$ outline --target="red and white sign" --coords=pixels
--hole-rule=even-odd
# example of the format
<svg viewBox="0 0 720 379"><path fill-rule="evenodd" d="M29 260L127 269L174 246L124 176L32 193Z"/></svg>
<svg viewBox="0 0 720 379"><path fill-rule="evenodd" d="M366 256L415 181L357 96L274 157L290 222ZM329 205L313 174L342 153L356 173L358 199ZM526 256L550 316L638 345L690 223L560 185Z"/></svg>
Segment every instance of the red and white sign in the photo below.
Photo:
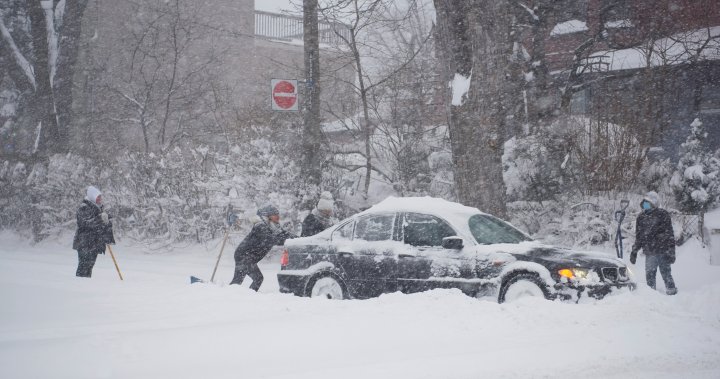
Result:
<svg viewBox="0 0 720 379"><path fill-rule="evenodd" d="M272 110L281 111L298 111L298 103L297 80L291 79L271 79L272 103Z"/></svg>

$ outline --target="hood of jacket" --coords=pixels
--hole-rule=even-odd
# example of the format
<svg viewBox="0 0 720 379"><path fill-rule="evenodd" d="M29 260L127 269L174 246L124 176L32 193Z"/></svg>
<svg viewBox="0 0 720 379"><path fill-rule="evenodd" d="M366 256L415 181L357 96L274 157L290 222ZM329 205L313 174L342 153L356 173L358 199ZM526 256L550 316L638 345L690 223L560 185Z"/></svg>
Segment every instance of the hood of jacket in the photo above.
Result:
<svg viewBox="0 0 720 379"><path fill-rule="evenodd" d="M96 202L97 197L101 195L101 191L97 188L93 186L90 186L87 188L85 200L87 200L91 203L97 206L98 205Z"/></svg>

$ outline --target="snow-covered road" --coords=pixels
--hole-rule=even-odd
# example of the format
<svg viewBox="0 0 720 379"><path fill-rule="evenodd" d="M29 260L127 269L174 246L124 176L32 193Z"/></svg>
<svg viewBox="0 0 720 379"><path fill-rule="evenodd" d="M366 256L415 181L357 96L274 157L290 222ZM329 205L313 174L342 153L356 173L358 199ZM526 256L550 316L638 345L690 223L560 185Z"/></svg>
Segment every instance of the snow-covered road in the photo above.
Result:
<svg viewBox="0 0 720 379"><path fill-rule="evenodd" d="M44 243L33 247L8 234L0 235L0 378L474 378L577 377L622 378L720 378L720 267L707 266L703 251L685 247L678 252L678 263L673 267L680 293L672 298L641 285L638 291L612 296L602 301L571 304L530 299L506 305L469 298L455 291L434 291L413 295L392 294L366 301L335 301L299 298L277 293L276 262L261 266L267 278L260 293L224 285L188 284L189 274L209 277L216 252L199 247L163 254L147 254L119 243L115 250L126 280L120 283L109 256L100 256L91 280L75 278L76 254L64 243ZM225 256L218 273L221 282L228 282L232 275L232 248ZM642 259L634 271L642 273Z"/></svg>

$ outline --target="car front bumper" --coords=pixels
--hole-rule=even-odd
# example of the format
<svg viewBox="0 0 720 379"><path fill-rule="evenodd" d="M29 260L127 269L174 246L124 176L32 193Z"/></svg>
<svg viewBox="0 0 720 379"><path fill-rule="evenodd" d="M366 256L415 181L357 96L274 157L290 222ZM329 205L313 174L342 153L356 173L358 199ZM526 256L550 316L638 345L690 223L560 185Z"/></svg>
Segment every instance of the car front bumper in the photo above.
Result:
<svg viewBox="0 0 720 379"><path fill-rule="evenodd" d="M578 285L571 283L556 283L554 286L556 298L563 300L579 300L582 296L591 297L597 299L601 299L614 291L622 289L627 289L632 290L636 289L636 284L631 281L621 281L617 282L603 282L598 284L586 285Z"/></svg>

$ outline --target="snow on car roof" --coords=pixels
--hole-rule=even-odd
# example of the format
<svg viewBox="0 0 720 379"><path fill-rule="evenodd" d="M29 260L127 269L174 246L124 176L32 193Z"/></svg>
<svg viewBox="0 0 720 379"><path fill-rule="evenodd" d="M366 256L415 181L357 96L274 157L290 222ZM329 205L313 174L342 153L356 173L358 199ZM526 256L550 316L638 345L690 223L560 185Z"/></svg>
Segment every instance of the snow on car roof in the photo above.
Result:
<svg viewBox="0 0 720 379"><path fill-rule="evenodd" d="M416 212L432 214L444 218L459 215L466 216L470 214L485 214L476 208L466 206L440 198L428 197L395 197L391 196L363 212L364 213L391 212Z"/></svg>
<svg viewBox="0 0 720 379"><path fill-rule="evenodd" d="M448 201L440 198L426 197L395 197L391 196L364 211L354 215L330 228L314 236L294 239L286 241L285 245L297 245L319 243L325 242L329 240L336 226L342 225L347 220L356 218L363 215L387 212L414 212L433 215L445 220L458 232L461 237L474 244L474 240L468 226L468 218L473 215L480 214L485 214L476 208L468 207L458 203Z"/></svg>

